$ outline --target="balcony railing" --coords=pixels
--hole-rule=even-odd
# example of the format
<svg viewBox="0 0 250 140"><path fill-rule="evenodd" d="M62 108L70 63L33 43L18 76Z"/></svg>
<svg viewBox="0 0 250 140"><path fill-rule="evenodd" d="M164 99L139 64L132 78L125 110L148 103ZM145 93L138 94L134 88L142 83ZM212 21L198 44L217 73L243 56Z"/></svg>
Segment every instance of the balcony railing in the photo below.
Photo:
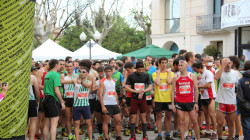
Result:
<svg viewBox="0 0 250 140"><path fill-rule="evenodd" d="M166 19L165 22L165 33L176 33L180 32L180 18L174 18L172 19Z"/></svg>
<svg viewBox="0 0 250 140"><path fill-rule="evenodd" d="M218 31L222 31L221 28L221 15L217 14L210 14L212 15L207 15L197 16L196 19L196 31L199 33L209 32Z"/></svg>

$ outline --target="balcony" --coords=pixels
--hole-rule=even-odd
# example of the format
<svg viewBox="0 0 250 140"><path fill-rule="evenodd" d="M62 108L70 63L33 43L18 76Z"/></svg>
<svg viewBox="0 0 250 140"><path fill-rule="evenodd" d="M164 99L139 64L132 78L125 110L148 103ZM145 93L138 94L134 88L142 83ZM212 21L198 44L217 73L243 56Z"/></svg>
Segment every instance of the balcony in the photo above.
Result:
<svg viewBox="0 0 250 140"><path fill-rule="evenodd" d="M217 14L209 14L211 15L207 15L197 16L196 19L196 32L200 34L217 33L227 32L223 30L221 30L221 15Z"/></svg>

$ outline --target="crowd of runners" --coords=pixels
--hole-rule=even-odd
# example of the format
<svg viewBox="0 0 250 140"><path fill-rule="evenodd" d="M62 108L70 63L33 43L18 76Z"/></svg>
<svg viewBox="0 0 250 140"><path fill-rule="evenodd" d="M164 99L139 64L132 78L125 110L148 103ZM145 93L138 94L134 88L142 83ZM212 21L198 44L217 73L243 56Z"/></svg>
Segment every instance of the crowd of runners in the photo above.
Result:
<svg viewBox="0 0 250 140"><path fill-rule="evenodd" d="M248 131L250 122L248 108L244 106L250 99L246 93L249 86L243 84L249 84L250 70L250 61L245 61L244 55L241 60L237 56L232 56L224 58L215 58L211 56L196 54L181 49L179 54L173 54L171 58L167 59L166 57L154 58L147 56L143 59L136 59L133 57L122 56L121 60L110 59L106 61L74 60L69 56L64 60L58 60L54 59L43 62L32 60L29 105L29 123L28 133L29 139L34 139L53 140L61 136L79 140L79 135L83 135L86 130L86 139L93 139L93 131L97 128L99 135L98 140L109 140L111 135L119 140L129 136L131 140L136 140L136 134L143 134L143 140L148 140L147 131L151 130L158 134L156 140L179 138L184 139L191 139L194 137L198 140L203 137L208 138L222 140L222 136L227 136L228 140L238 139L243 126L243 133L245 138L250 138ZM173 120L173 127L170 126ZM241 71L245 71L244 75ZM236 100L236 95L239 96Z"/></svg>

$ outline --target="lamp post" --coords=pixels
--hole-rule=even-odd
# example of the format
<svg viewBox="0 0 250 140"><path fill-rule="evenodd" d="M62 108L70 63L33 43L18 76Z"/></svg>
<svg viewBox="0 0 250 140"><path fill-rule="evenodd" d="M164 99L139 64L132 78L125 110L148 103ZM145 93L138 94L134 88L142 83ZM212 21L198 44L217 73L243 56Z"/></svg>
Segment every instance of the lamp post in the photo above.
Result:
<svg viewBox="0 0 250 140"><path fill-rule="evenodd" d="M91 38L89 38L89 40L87 44L87 45L89 48L89 58L91 61L91 48L97 43L93 42L95 43L91 43ZM99 31L96 30L94 35L92 36L94 36L94 40L98 41L101 37L101 33L100 35ZM79 37L81 41L85 41L87 37L85 33L83 31L80 35L80 37Z"/></svg>

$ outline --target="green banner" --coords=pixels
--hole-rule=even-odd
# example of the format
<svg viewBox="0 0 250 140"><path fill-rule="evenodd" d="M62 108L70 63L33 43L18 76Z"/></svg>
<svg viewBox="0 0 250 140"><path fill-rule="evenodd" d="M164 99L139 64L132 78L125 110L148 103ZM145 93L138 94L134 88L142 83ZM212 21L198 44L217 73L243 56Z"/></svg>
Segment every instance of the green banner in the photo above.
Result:
<svg viewBox="0 0 250 140"><path fill-rule="evenodd" d="M0 0L0 80L3 82L8 82L9 86L8 92L5 95L4 99L0 103L0 138L9 138L17 136L24 136L27 124L27 119L29 99L29 95L30 75L31 65L32 45L33 39L34 21L35 3L29 0Z"/></svg>

